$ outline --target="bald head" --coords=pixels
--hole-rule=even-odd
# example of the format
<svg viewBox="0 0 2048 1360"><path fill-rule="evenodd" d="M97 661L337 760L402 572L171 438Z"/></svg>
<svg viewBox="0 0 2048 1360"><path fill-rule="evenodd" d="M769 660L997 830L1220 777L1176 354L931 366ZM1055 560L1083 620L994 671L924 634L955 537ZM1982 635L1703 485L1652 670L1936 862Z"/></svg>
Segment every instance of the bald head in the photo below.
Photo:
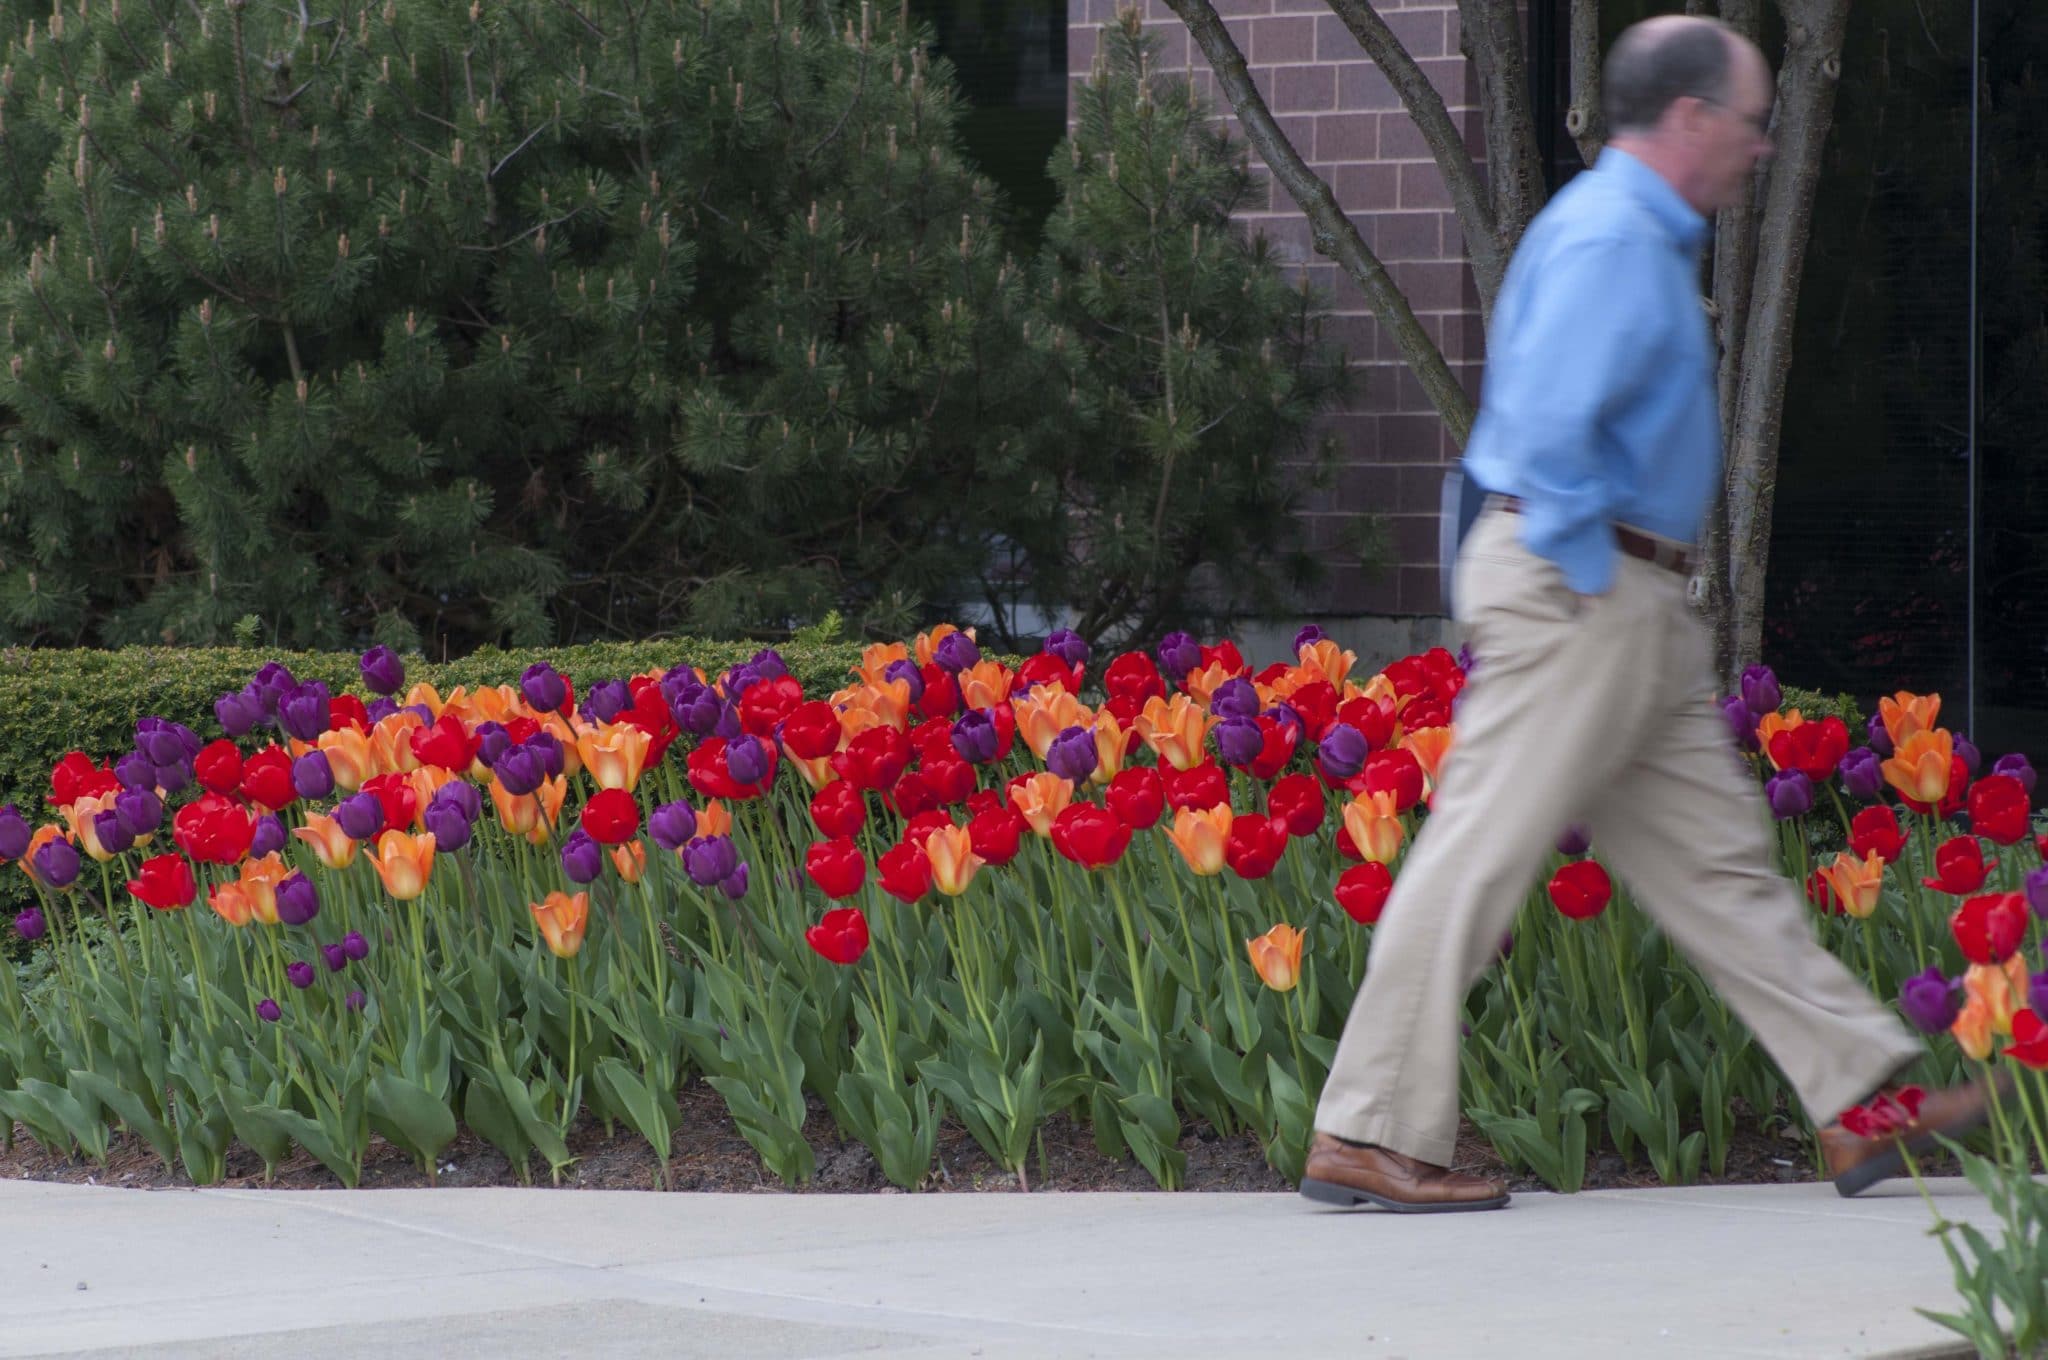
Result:
<svg viewBox="0 0 2048 1360"><path fill-rule="evenodd" d="M1660 175L1697 211L1708 215L1739 200L1759 160L1769 153L1773 94L1770 67L1757 47L1714 20L1673 15L1646 20L1624 31L1610 52L1603 75L1603 101L1610 145L1636 158Z"/></svg>
<svg viewBox="0 0 2048 1360"><path fill-rule="evenodd" d="M1673 102L1687 95L1719 102L1728 100L1733 69L1743 43L1727 26L1710 19L1668 14L1629 27L1612 47L1603 72L1603 110L1609 135L1650 134Z"/></svg>

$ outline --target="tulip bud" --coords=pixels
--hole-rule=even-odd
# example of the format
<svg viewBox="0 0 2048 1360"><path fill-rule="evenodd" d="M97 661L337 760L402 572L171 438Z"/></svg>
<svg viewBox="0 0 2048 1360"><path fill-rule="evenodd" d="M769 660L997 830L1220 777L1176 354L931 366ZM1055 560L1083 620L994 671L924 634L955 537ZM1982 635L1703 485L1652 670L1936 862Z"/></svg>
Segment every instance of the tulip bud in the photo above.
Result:
<svg viewBox="0 0 2048 1360"><path fill-rule="evenodd" d="M1260 700L1257 690L1249 681L1235 676L1216 688L1210 699L1209 707L1212 714L1221 718L1242 717L1246 718L1255 717L1260 711Z"/></svg>
<svg viewBox="0 0 2048 1360"><path fill-rule="evenodd" d="M970 764L984 764L994 759L1000 745L1000 735L991 716L985 710L971 709L953 722L951 730L951 741L957 753Z"/></svg>
<svg viewBox="0 0 2048 1360"><path fill-rule="evenodd" d="M1326 634L1318 625L1309 624L1299 630L1293 639L1293 654L1298 657L1302 649L1325 639Z"/></svg>
<svg viewBox="0 0 2048 1360"><path fill-rule="evenodd" d="M1943 975L1938 965L1906 979L1902 985L1899 1000L1901 1012L1913 1025L1924 1033L1934 1034L1948 1031L1960 1010L1960 986Z"/></svg>
<svg viewBox="0 0 2048 1360"><path fill-rule="evenodd" d="M694 809L685 801L679 800L659 806L649 818L648 827L651 837L659 847L666 851L677 852L695 836L697 821Z"/></svg>
<svg viewBox="0 0 2048 1360"><path fill-rule="evenodd" d="M1218 724L1213 731L1216 751L1223 764L1233 767L1249 766L1260 755L1263 745L1263 733L1255 719L1243 717L1230 717Z"/></svg>
<svg viewBox="0 0 2048 1360"><path fill-rule="evenodd" d="M2038 918L2048 919L2048 865L2031 870L2026 876L2024 882L2024 893L2030 907Z"/></svg>
<svg viewBox="0 0 2048 1360"><path fill-rule="evenodd" d="M749 865L740 862L732 873L719 882L719 889L730 900L739 900L745 896L748 890L750 876Z"/></svg>
<svg viewBox="0 0 2048 1360"><path fill-rule="evenodd" d="M19 859L26 851L32 837L32 832L26 820L15 805L11 803L0 807L0 862Z"/></svg>
<svg viewBox="0 0 2048 1360"><path fill-rule="evenodd" d="M301 741L312 742L331 727L331 695L326 685L318 681L310 681L292 689L279 700L276 717L286 734Z"/></svg>
<svg viewBox="0 0 2048 1360"><path fill-rule="evenodd" d="M1735 694L1722 699L1719 705L1729 728L1731 737L1740 751L1752 753L1761 749L1756 733L1757 719L1741 694Z"/></svg>
<svg viewBox="0 0 2048 1360"><path fill-rule="evenodd" d="M267 1023L277 1023L281 1018L281 1009L277 1002L273 999L266 997L259 1002L256 1008L256 1012L259 1018Z"/></svg>
<svg viewBox="0 0 2048 1360"><path fill-rule="evenodd" d="M1567 857L1574 857L1586 853L1590 846L1590 837L1587 827L1575 824L1566 828L1557 841L1556 846L1557 853Z"/></svg>
<svg viewBox="0 0 2048 1360"><path fill-rule="evenodd" d="M339 943L321 946L322 955L329 972L339 972L345 969L349 960L345 949Z"/></svg>
<svg viewBox="0 0 2048 1360"><path fill-rule="evenodd" d="M473 837L474 820L456 800L445 800L437 795L429 804L422 815L424 826L434 836L437 852L452 852L465 848Z"/></svg>
<svg viewBox="0 0 2048 1360"><path fill-rule="evenodd" d="M225 734L231 738L238 738L248 733L261 718L260 704L245 692L231 692L220 696L215 703L216 717Z"/></svg>
<svg viewBox="0 0 2048 1360"><path fill-rule="evenodd" d="M732 875L739 865L736 849L729 836L696 837L683 847L684 869L694 883L702 887L711 887Z"/></svg>
<svg viewBox="0 0 2048 1360"><path fill-rule="evenodd" d="M922 700L925 688L924 676L915 663L907 659L893 661L884 669L884 680L890 682L902 681L908 686L910 703L916 704Z"/></svg>
<svg viewBox="0 0 2048 1360"><path fill-rule="evenodd" d="M317 891L313 883L302 873L295 872L286 876L274 890L279 922L289 926L302 926L311 922L319 913L320 905Z"/></svg>
<svg viewBox="0 0 2048 1360"><path fill-rule="evenodd" d="M316 978L315 970L310 963L303 961L295 961L286 966L286 975L289 982L295 989L306 990L312 986Z"/></svg>
<svg viewBox="0 0 2048 1360"><path fill-rule="evenodd" d="M1846 754L1838 764L1838 772L1844 791L1860 801L1872 802L1877 800L1885 786L1880 759L1867 747L1859 747Z"/></svg>
<svg viewBox="0 0 2048 1360"><path fill-rule="evenodd" d="M1966 769L1973 778L1977 775L1982 763L1982 758L1978 749L1962 733L1955 733L1952 739L1953 754L1962 758Z"/></svg>
<svg viewBox="0 0 2048 1360"><path fill-rule="evenodd" d="M1866 729L1869 747L1881 758L1888 758L1894 754L1894 748L1881 714L1874 714L1867 720Z"/></svg>
<svg viewBox="0 0 2048 1360"><path fill-rule="evenodd" d="M755 654L748 664L763 680L771 681L788 676L787 664L773 648L765 648Z"/></svg>
<svg viewBox="0 0 2048 1360"><path fill-rule="evenodd" d="M494 768L499 757L513 745L511 734L503 724L488 720L477 725L473 733L479 741L477 760L487 768Z"/></svg>
<svg viewBox="0 0 2048 1360"><path fill-rule="evenodd" d="M632 704L630 689L623 680L606 680L592 685L584 697L580 707L584 715L599 723L609 723Z"/></svg>
<svg viewBox="0 0 2048 1360"><path fill-rule="evenodd" d="M124 788L131 790L152 789L157 785L156 767L143 751L135 750L122 757L115 765L115 773Z"/></svg>
<svg viewBox="0 0 2048 1360"><path fill-rule="evenodd" d="M579 828L566 838L560 850L560 860L565 875L571 882L581 885L595 881L603 872L604 858L602 845Z"/></svg>
<svg viewBox="0 0 2048 1360"><path fill-rule="evenodd" d="M283 849L287 842L287 833L280 819L274 815L266 815L257 820L251 842L250 855L255 858L261 858Z"/></svg>
<svg viewBox="0 0 2048 1360"><path fill-rule="evenodd" d="M59 838L48 841L36 852L33 861L36 877L52 888L63 889L69 887L79 876L81 863L78 851L68 840Z"/></svg>
<svg viewBox="0 0 2048 1360"><path fill-rule="evenodd" d="M557 712L567 700L567 687L562 678L548 662L538 662L526 669L522 676L521 691L530 706L541 713Z"/></svg>
<svg viewBox="0 0 2048 1360"><path fill-rule="evenodd" d="M23 940L33 942L40 939L46 933L47 925L43 912L37 907L30 907L18 913L14 919L14 927Z"/></svg>
<svg viewBox="0 0 2048 1360"><path fill-rule="evenodd" d="M349 959L355 961L360 961L366 958L369 952L368 941L358 932L351 931L342 939L341 946Z"/></svg>
<svg viewBox="0 0 2048 1360"><path fill-rule="evenodd" d="M1187 674L1201 664L1201 649L1199 643L1187 632L1177 631L1167 635L1159 644L1157 654L1162 672L1171 683L1178 685Z"/></svg>
<svg viewBox="0 0 2048 1360"><path fill-rule="evenodd" d="M387 697L379 697L366 704L366 716L369 723L373 726L398 711L398 707L394 700Z"/></svg>
<svg viewBox="0 0 2048 1360"><path fill-rule="evenodd" d="M496 760L492 766L494 776L508 794L518 798L533 794L548 777L543 758L539 750L529 743L511 745Z"/></svg>
<svg viewBox="0 0 2048 1360"><path fill-rule="evenodd" d="M345 1008L351 1012L361 1012L367 1004L367 998L364 992L360 990L352 990L345 999Z"/></svg>
<svg viewBox="0 0 2048 1360"><path fill-rule="evenodd" d="M1812 781L1801 771L1788 769L1776 773L1767 783L1766 792L1774 817L1784 820L1804 815L1811 810L1814 798Z"/></svg>
<svg viewBox="0 0 2048 1360"><path fill-rule="evenodd" d="M1053 631L1047 638L1042 650L1057 657L1070 667L1086 664L1091 655L1091 649L1085 639L1075 631L1067 629L1059 629Z"/></svg>
<svg viewBox="0 0 2048 1360"><path fill-rule="evenodd" d="M302 800L319 800L328 797L334 790L335 782L331 765L325 752L315 749L297 758L292 764L292 780L294 791Z"/></svg>
<svg viewBox="0 0 2048 1360"><path fill-rule="evenodd" d="M2011 753L1998 758L1993 767L1993 773L2010 775L2018 779L2030 795L2033 791L2036 783L2036 772L2025 754Z"/></svg>
<svg viewBox="0 0 2048 1360"><path fill-rule="evenodd" d="M399 690L404 684L404 667L396 653L389 646L379 645L362 654L359 664L359 672L367 688L378 694L389 695Z"/></svg>
<svg viewBox="0 0 2048 1360"><path fill-rule="evenodd" d="M1324 774L1335 783L1351 780L1362 770L1369 751L1369 744L1363 734L1348 723L1337 723L1318 741L1316 759Z"/></svg>
<svg viewBox="0 0 2048 1360"><path fill-rule="evenodd" d="M1759 664L1746 667L1740 679L1740 693L1753 719L1760 719L1764 716L1778 711L1783 702L1782 690L1774 673L1768 666Z"/></svg>

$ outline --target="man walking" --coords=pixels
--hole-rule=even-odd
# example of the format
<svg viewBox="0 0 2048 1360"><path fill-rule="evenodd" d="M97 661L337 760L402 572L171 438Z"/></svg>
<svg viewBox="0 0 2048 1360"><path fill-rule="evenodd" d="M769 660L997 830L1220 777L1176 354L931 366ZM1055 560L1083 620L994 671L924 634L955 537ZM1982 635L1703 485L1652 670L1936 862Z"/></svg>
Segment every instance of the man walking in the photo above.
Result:
<svg viewBox="0 0 2048 1360"><path fill-rule="evenodd" d="M1627 29L1606 62L1603 94L1610 139L1593 170L1576 178L1528 228L1495 307L1481 408L1466 455L1467 474L1492 494L1460 553L1453 599L1478 663L1457 715L1458 734L1424 825L1375 934L1369 968L1321 1096L1302 1192L1317 1201L1416 1212L1498 1208L1509 1200L1503 1184L1450 1170L1460 1109L1458 1048L1463 997L1492 957L1544 855L1568 822L1588 823L1604 857L1770 1052L1809 1111L1829 1118L1877 1093L1924 1049L1811 934L1795 889L1772 869L1759 795L1734 758L1714 696L1710 641L1686 602L1695 540L1721 475L1714 348L1699 292L1699 259L1711 213L1732 202L1769 147L1772 74L1758 49L1713 20L1666 16ZM1830 1173L1845 1195L1901 1169L1897 1143L1855 1138L1834 1125L1822 1133ZM1982 1117L1982 1091L1958 1088L1928 1094L1913 1134L1963 1129Z"/></svg>

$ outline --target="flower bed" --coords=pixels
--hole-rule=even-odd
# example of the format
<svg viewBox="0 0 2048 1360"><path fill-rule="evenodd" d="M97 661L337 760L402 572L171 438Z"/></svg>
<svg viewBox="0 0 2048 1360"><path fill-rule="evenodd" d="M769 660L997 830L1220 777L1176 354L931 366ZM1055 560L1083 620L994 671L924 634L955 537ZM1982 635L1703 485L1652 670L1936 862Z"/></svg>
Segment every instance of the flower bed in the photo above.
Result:
<svg viewBox="0 0 2048 1360"><path fill-rule="evenodd" d="M1163 1186L1181 1182L1186 1124L1257 1137L1282 1175L1297 1176L1314 1104L1381 909L1447 750L1465 669L1438 650L1362 675L1353 656L1308 629L1292 663L1252 674L1234 648L1179 636L1112 660L1091 684L1087 647L1065 634L1014 669L981 656L970 635L942 626L911 644L868 648L841 690L806 689L771 651L712 676L687 666L580 685L543 663L493 685L408 688L397 656L366 654L357 695L269 666L216 704L217 738L144 717L129 751L101 764L75 751L52 770L46 819L0 812L0 857L17 861L38 898L14 923L35 948L25 970L0 969L0 1111L42 1145L100 1159L122 1125L200 1184L220 1179L233 1142L274 1166L299 1147L354 1184L373 1131L433 1166L463 1127L524 1168L565 1169L580 1114L633 1130L666 1159L685 1077L702 1076L775 1176L803 1182L816 1168L804 1127L811 1098L901 1186L925 1180L943 1116L962 1124L996 1164L1021 1176L1044 1121L1071 1114L1109 1156L1131 1155ZM1937 727L1936 697L1888 699L1855 752L1841 716L1806 720L1757 672L1728 707L1781 819L1785 862L1819 906L1815 929L1924 1029L1956 1033L1926 1059L1928 1081L1948 1080L2017 1029L2022 1059L2043 986L2015 960L2048 884L2030 826L2031 768L2010 756L1977 777L1968 746ZM1562 826L1558 853L1468 1009L1466 1109L1507 1160L1569 1190L1601 1145L1673 1182L1722 1168L1739 1121L1783 1120L1780 1079L1723 1005L1629 902L1579 835Z"/></svg>

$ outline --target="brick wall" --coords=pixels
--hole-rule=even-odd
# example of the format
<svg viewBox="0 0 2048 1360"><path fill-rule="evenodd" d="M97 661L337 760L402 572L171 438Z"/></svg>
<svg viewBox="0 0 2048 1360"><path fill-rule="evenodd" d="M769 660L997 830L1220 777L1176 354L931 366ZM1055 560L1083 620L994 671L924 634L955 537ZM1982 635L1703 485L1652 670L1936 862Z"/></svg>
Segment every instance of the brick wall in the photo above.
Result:
<svg viewBox="0 0 2048 1360"><path fill-rule="evenodd" d="M1439 172L1399 98L1323 0L1214 0L1281 127L1334 192L1469 389L1476 393L1483 336L1460 232ZM1331 300L1331 337L1344 345L1355 367L1353 395L1345 409L1326 417L1343 450L1335 487L1305 507L1309 543L1331 554L1332 571L1317 598L1303 602L1305 614L1440 614L1436 505L1444 468L1457 453L1426 396L1368 312L1363 295L1335 265L1313 254L1307 220L1278 185L1270 185L1266 206L1241 216L1248 229L1262 232L1313 278ZM1377 0L1390 26L1436 85L1475 152L1483 146L1468 62L1459 54L1456 0ZM1143 0L1147 25L1163 38L1162 65L1189 70L1234 131L1237 126L1202 55L1162 0ZM1069 74L1082 81L1095 61L1098 28L1131 0L1069 0ZM1371 511L1386 516L1389 554L1385 569L1372 575L1335 557L1345 522ZM1262 162L1251 152L1252 167L1264 178Z"/></svg>

